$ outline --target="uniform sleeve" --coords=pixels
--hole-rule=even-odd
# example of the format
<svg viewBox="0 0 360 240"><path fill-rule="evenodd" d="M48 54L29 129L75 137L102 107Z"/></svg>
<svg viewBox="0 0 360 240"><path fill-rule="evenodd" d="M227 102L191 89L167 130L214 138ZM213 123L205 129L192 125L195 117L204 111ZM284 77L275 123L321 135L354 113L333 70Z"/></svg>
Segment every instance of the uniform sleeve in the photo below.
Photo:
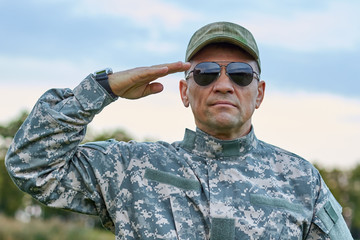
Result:
<svg viewBox="0 0 360 240"><path fill-rule="evenodd" d="M317 239L336 240L353 240L353 238L342 215L342 207L336 200L322 179L321 180L321 185L319 195L316 201L315 206L315 210L314 217L311 224L309 233L306 239L313 240Z"/></svg>
<svg viewBox="0 0 360 240"><path fill-rule="evenodd" d="M106 210L107 206L102 193L102 182L105 178L97 178L106 171L106 166L111 169L110 165L101 164L104 158L111 159L111 156L106 155L106 151L100 151L109 147L113 144L111 141L99 143L99 147L93 148L79 146L86 132L86 127L98 112L114 100L90 75L73 90L67 89L53 89L46 92L38 101L30 114L16 134L6 156L5 164L10 175L17 186L22 190L28 193L41 202L49 206L68 209L87 214L99 215L104 221L111 221ZM93 149L101 149L96 151Z"/></svg>

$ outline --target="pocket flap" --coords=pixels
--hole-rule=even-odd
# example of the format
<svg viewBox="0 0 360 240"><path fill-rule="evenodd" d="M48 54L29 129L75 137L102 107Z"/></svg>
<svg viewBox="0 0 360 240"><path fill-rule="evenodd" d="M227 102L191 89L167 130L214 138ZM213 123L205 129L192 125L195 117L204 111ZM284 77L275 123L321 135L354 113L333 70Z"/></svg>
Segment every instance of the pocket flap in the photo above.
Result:
<svg viewBox="0 0 360 240"><path fill-rule="evenodd" d="M278 198L274 198L261 195L257 194L250 194L250 201L252 204L259 205L266 205L272 207L282 208L287 209L293 212L302 213L303 211L303 207L302 205L293 203L285 199Z"/></svg>
<svg viewBox="0 0 360 240"><path fill-rule="evenodd" d="M162 183L167 184L186 190L200 190L201 185L200 184L197 180L194 180L181 177L165 172L153 169L147 168L145 172L145 178Z"/></svg>

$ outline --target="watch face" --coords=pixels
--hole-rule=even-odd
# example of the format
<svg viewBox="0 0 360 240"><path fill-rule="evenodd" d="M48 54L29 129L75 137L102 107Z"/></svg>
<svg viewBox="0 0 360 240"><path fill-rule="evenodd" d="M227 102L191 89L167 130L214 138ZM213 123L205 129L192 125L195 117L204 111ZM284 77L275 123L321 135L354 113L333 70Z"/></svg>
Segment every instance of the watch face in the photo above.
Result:
<svg viewBox="0 0 360 240"><path fill-rule="evenodd" d="M95 72L94 75L104 74L104 73L108 75L113 73L113 70L110 68L106 68Z"/></svg>

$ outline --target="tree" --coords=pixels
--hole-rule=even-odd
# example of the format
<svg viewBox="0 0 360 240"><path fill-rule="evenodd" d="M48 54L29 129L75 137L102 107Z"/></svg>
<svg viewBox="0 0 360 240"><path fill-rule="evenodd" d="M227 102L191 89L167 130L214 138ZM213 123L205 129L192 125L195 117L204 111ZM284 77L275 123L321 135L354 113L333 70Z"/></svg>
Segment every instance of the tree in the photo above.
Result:
<svg viewBox="0 0 360 240"><path fill-rule="evenodd" d="M14 120L5 125L0 125L0 187L0 213L10 216L14 216L17 210L22 206L23 202L24 193L19 190L14 184L11 179L6 170L4 160L6 152L15 134L28 115L28 113L24 111Z"/></svg>
<svg viewBox="0 0 360 240"><path fill-rule="evenodd" d="M353 234L354 238L360 238L360 164L354 168L351 172L349 183L349 206L352 211L351 212L352 223L351 227Z"/></svg>

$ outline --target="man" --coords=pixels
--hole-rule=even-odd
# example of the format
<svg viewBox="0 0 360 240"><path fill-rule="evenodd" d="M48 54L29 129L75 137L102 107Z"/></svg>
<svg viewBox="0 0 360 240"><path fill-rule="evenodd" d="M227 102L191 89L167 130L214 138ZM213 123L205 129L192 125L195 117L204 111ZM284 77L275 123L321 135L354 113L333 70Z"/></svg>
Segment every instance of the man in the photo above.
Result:
<svg viewBox="0 0 360 240"><path fill-rule="evenodd" d="M113 73L105 71L89 76L75 89L52 89L42 96L16 135L7 155L6 165L14 181L21 189L47 205L100 216L104 226L114 232L116 239L338 239L352 239L341 213L341 208L332 195L316 169L308 162L296 155L258 140L255 135L251 120L254 110L259 108L264 96L265 82L260 80L261 67L257 45L251 33L239 25L225 22L208 24L197 31L190 40L186 54L186 63L179 62ZM161 92L162 85L153 81L160 77L179 71L186 71L186 79L180 81L181 98L185 107L191 106L197 128L195 132L187 129L183 140L172 144L164 142L147 143L107 141L79 145L84 136L87 124L106 106L118 97L134 99Z"/></svg>

